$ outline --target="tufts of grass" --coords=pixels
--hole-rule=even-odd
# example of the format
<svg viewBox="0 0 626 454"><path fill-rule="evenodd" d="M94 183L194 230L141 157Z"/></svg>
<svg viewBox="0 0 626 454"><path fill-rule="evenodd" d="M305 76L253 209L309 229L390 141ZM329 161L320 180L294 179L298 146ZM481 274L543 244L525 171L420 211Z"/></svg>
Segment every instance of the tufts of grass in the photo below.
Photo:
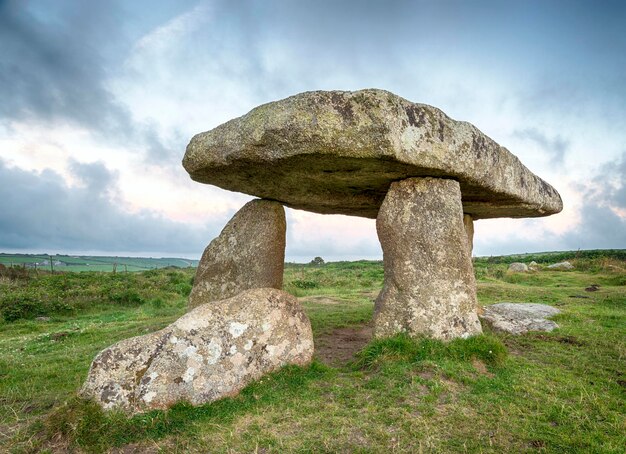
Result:
<svg viewBox="0 0 626 454"><path fill-rule="evenodd" d="M373 368L383 362L396 361L414 363L426 361L440 361L446 359L457 361L469 362L473 359L478 359L489 365L496 366L502 365L507 357L507 350L503 343L496 337L487 335L474 336L466 339L455 339L447 343L439 340L420 338L412 338L402 333L390 338L374 340L359 353L355 362L357 368L366 369Z"/></svg>
<svg viewBox="0 0 626 454"><path fill-rule="evenodd" d="M278 404L283 400L301 394L310 383L333 376L333 370L315 361L309 367L288 366L249 385L236 397L223 399L206 405L194 406L185 402L180 402L166 411L154 411L129 417L126 413L115 411L106 412L96 403L77 396L72 398L52 412L45 418L42 425L34 425L31 429L40 431L43 443L60 442L71 447L94 453L104 452L112 447L145 440L157 440L169 436L180 434L192 434L196 429L195 424L209 421L213 424L230 424L237 416L261 408Z"/></svg>

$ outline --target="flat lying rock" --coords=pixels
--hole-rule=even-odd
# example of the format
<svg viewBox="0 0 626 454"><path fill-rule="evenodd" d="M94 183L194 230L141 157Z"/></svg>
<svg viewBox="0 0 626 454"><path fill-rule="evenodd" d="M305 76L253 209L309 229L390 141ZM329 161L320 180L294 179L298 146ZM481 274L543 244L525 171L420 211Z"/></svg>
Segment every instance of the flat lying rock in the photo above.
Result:
<svg viewBox="0 0 626 454"><path fill-rule="evenodd" d="M529 268L526 264L519 262L514 262L509 265L508 270L512 272L526 272L530 269Z"/></svg>
<svg viewBox="0 0 626 454"><path fill-rule="evenodd" d="M182 164L194 180L280 202L291 207L320 213L352 215L375 218L391 182L413 177L437 177L454 179L460 182L464 212L474 219L501 217L526 217L545 216L562 211L561 198L555 189L528 170L514 155L467 122L455 121L435 107L411 102L384 90L369 89L354 92L340 91L323 91L307 92L257 107L245 115L227 122L210 131L195 135L187 148Z"/></svg>
<svg viewBox="0 0 626 454"><path fill-rule="evenodd" d="M192 308L212 301L216 301L231 297L245 290L256 288L271 288L282 289L284 265L286 225L284 207L278 202L257 199L249 202L236 213L219 235L207 246L200 260L189 299L189 307Z"/></svg>
<svg viewBox="0 0 626 454"><path fill-rule="evenodd" d="M563 261L565 262L561 262L554 264L550 265L546 268L553 270L570 270L574 269L574 266L569 262L567 261Z"/></svg>
<svg viewBox="0 0 626 454"><path fill-rule="evenodd" d="M522 334L531 331L544 331L549 332L558 327L557 323L546 319L560 313L560 310L551 306L547 305L531 303L515 303L503 302L484 307L484 311L481 317L493 330L513 334Z"/></svg>
<svg viewBox="0 0 626 454"><path fill-rule="evenodd" d="M313 356L313 341L310 323L295 297L277 289L254 289L243 292L232 298L200 306L189 312L167 327L157 332L120 341L97 355L92 364L81 394L88 398L92 398L105 409L119 409L133 413L155 409L165 409L180 401L186 401L198 405L236 394L249 383L288 364L307 365Z"/></svg>

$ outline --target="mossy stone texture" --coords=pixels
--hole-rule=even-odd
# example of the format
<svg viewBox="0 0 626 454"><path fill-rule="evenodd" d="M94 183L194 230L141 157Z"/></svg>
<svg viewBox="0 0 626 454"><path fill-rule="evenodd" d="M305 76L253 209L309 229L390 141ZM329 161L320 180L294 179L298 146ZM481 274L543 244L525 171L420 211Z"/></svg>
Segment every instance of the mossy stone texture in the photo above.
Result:
<svg viewBox="0 0 626 454"><path fill-rule="evenodd" d="M482 332L477 313L476 287L468 238L464 225L459 183L455 180L428 178L413 178L393 183L381 207L376 223L378 235L383 249L384 269L384 285L375 303L374 324L374 337L388 337L400 332L405 332L412 336L420 336L446 340L478 334Z"/></svg>
<svg viewBox="0 0 626 454"><path fill-rule="evenodd" d="M555 189L528 170L514 155L467 122L455 121L435 107L411 102L384 90L368 89L359 91L321 91L307 92L256 107L247 114L193 137L186 150L182 164L194 180L227 189L281 202L289 207L327 214L344 214L374 218L392 182L414 177L437 177L458 180L462 194L463 212L475 219L502 217L524 217L545 216L562 211L561 198Z"/></svg>
<svg viewBox="0 0 626 454"><path fill-rule="evenodd" d="M106 410L117 409L132 413L156 409L165 409L180 401L187 401L194 405L204 404L227 396L234 396L249 383L288 364L305 365L311 361L313 353L313 340L310 322L295 297L279 290L266 288L245 291L232 298L200 306L189 312L164 329L147 335L125 339L100 352L93 361L81 394L94 400Z"/></svg>
<svg viewBox="0 0 626 454"><path fill-rule="evenodd" d="M278 202L256 199L249 202L237 212L220 233L206 248L200 260L189 299L189 309L203 304L220 300L234 296L242 291L254 288L271 288L282 289L284 265L286 226L284 207Z"/></svg>

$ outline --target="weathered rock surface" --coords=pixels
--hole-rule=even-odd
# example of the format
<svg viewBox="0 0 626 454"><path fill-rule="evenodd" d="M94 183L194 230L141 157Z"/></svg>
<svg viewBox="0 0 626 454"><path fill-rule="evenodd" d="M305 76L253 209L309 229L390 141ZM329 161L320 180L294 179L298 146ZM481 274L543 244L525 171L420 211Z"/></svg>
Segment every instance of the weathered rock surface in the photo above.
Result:
<svg viewBox="0 0 626 454"><path fill-rule="evenodd" d="M561 211L563 202L556 190L532 173L511 153L469 123L452 120L436 107L411 102L384 90L369 89L354 92L338 91L307 92L261 106L210 131L196 135L187 147L183 165L194 180L231 190L279 201L288 206L320 213L335 213L375 218L391 182L412 177L441 177L459 180L463 199L463 211L475 218L546 216Z"/></svg>
<svg viewBox="0 0 626 454"><path fill-rule="evenodd" d="M383 249L385 273L383 288L376 302L374 320L374 337L386 337L400 332L442 339L470 336L482 332L477 313L476 288L467 236L464 228L460 186L457 181L446 179L424 178L412 178L392 184L380 210L377 220L377 231Z"/></svg>
<svg viewBox="0 0 626 454"><path fill-rule="evenodd" d="M466 233L468 240L468 244L470 253L470 257L471 257L473 249L474 228L474 224L473 219L470 215L464 214L463 218L463 222Z"/></svg>
<svg viewBox="0 0 626 454"><path fill-rule="evenodd" d="M546 268L553 270L569 270L574 269L574 267L570 262L566 261L562 262L550 265Z"/></svg>
<svg viewBox="0 0 626 454"><path fill-rule="evenodd" d="M523 263L519 262L514 262L509 265L508 270L512 272L527 272L529 269L527 265Z"/></svg>
<svg viewBox="0 0 626 454"><path fill-rule="evenodd" d="M493 330L513 334L522 334L531 331L544 331L548 332L559 327L555 322L546 319L560 313L560 310L551 306L547 305L531 303L514 303L504 302L491 305L485 307L481 317Z"/></svg>
<svg viewBox="0 0 626 454"><path fill-rule="evenodd" d="M310 362L313 352L313 342L310 322L294 297L280 290L266 288L245 291L232 298L199 306L162 330L146 335L123 340L100 352L92 363L87 380L82 389L82 395L93 399L106 409L120 409L130 412L138 412L153 409L164 409L182 400L198 405L236 394L249 383L287 364L305 365Z"/></svg>
<svg viewBox="0 0 626 454"><path fill-rule="evenodd" d="M539 266L537 262L533 261L532 261L528 264L528 268L531 270L535 271L539 269Z"/></svg>
<svg viewBox="0 0 626 454"><path fill-rule="evenodd" d="M235 214L219 235L206 248L199 263L189 301L190 308L213 301L221 300L235 295L244 290L255 288L271 288L282 289L284 265L286 225L284 207L278 202L257 199L249 202Z"/></svg>

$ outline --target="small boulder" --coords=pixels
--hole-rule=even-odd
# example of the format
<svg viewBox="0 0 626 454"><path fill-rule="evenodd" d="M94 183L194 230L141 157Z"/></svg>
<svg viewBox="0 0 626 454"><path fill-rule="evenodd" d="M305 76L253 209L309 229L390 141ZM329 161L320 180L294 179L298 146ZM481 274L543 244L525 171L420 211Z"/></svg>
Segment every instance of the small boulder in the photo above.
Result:
<svg viewBox="0 0 626 454"><path fill-rule="evenodd" d="M509 265L508 270L512 272L527 272L529 269L527 265L523 263L519 262L514 262Z"/></svg>
<svg viewBox="0 0 626 454"><path fill-rule="evenodd" d="M551 306L547 305L531 303L518 303L502 302L485 307L481 319L485 321L493 330L513 334L522 334L531 331L544 331L549 332L558 327L557 323L546 319L560 313L560 310Z"/></svg>
<svg viewBox="0 0 626 454"><path fill-rule="evenodd" d="M270 288L282 289L284 265L286 222L284 208L280 203L267 200L256 199L249 202L237 212L220 233L206 248L199 263L189 301L190 309L206 303L231 297L245 290L256 288Z"/></svg>
<svg viewBox="0 0 626 454"><path fill-rule="evenodd" d="M528 264L528 268L533 271L535 271L539 269L539 266L537 262L533 261L532 261Z"/></svg>
<svg viewBox="0 0 626 454"><path fill-rule="evenodd" d="M295 297L276 289L265 288L245 291L231 298L199 306L162 330L146 335L123 340L100 352L93 361L81 394L94 400L105 409L119 409L132 413L156 409L165 409L180 401L188 401L195 406L236 394L251 382L288 364L307 365L313 356L313 340L310 322Z"/></svg>
<svg viewBox="0 0 626 454"><path fill-rule="evenodd" d="M556 263L548 266L547 268L553 270L570 270L574 269L574 267L571 263L567 261L563 261L563 262Z"/></svg>

